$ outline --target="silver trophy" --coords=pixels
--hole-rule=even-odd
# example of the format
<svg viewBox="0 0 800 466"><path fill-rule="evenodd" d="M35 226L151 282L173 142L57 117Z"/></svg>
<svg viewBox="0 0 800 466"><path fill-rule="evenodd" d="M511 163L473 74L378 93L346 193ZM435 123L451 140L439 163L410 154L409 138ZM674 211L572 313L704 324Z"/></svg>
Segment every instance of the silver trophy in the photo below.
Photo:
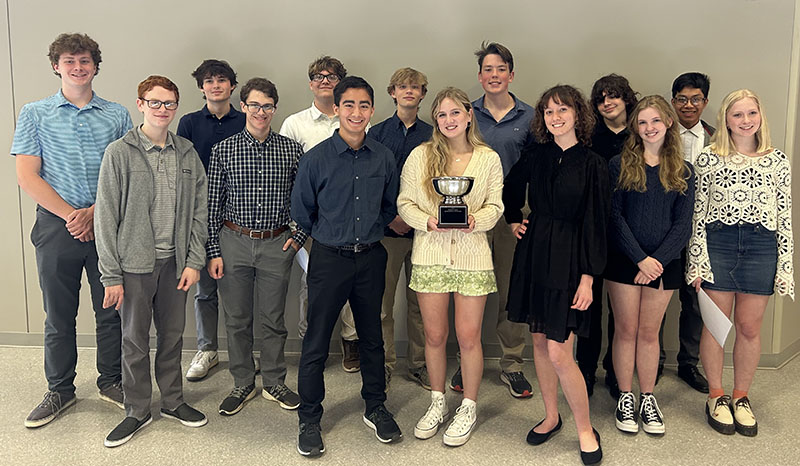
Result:
<svg viewBox="0 0 800 466"><path fill-rule="evenodd" d="M438 219L438 228L468 228L468 208L464 201L462 196L466 195L471 191L474 181L473 177L456 176L458 177L436 177L432 180L435 191L444 197L439 206Z"/></svg>

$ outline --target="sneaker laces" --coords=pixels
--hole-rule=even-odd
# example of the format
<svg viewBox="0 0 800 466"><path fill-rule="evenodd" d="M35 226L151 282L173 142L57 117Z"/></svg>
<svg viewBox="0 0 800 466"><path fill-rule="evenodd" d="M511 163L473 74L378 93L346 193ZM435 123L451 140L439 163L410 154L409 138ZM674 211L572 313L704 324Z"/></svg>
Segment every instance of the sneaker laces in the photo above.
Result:
<svg viewBox="0 0 800 466"><path fill-rule="evenodd" d="M249 392L253 389L249 386L236 386L231 392L229 396L230 397L241 398L245 398Z"/></svg>
<svg viewBox="0 0 800 466"><path fill-rule="evenodd" d="M626 392L621 395L618 402L617 408L623 415L624 419L635 419L635 406L633 394L630 392Z"/></svg>
<svg viewBox="0 0 800 466"><path fill-rule="evenodd" d="M641 410L645 422L660 422L660 416L658 412L657 402L655 398L652 394L642 396L641 406Z"/></svg>
<svg viewBox="0 0 800 466"><path fill-rule="evenodd" d="M279 384L273 386L269 388L268 392L274 397L279 399L284 397L289 391L288 387L284 384Z"/></svg>
<svg viewBox="0 0 800 466"><path fill-rule="evenodd" d="M740 398L735 401L735 407L739 409L744 409L748 414L752 416L753 415L751 406L750 405L749 400L746 396Z"/></svg>
<svg viewBox="0 0 800 466"><path fill-rule="evenodd" d="M49 408L53 411L57 411L61 404L61 397L59 392L53 391L48 391L44 396L43 400L38 406L38 408Z"/></svg>
<svg viewBox="0 0 800 466"><path fill-rule="evenodd" d="M305 423L301 425L302 434L303 433L309 435L313 435L321 432L321 428L320 424L316 423Z"/></svg>
<svg viewBox="0 0 800 466"><path fill-rule="evenodd" d="M510 382L514 383L517 382L521 382L524 378L524 376L522 372L518 371L516 372L505 372L506 377L508 378Z"/></svg>
<svg viewBox="0 0 800 466"><path fill-rule="evenodd" d="M715 410L721 406L723 406L729 408L731 401L731 399L729 395L723 395L718 398L717 399L715 405Z"/></svg>
<svg viewBox="0 0 800 466"><path fill-rule="evenodd" d="M453 429L460 431L466 430L471 425L473 421L474 413L475 408L470 406L464 405L463 404L456 409L455 414L448 430Z"/></svg>
<svg viewBox="0 0 800 466"><path fill-rule="evenodd" d="M198 351L193 358L191 362L192 365L196 364L201 363L202 360L206 359L207 360L211 358L206 356L211 352L205 351Z"/></svg>
<svg viewBox="0 0 800 466"><path fill-rule="evenodd" d="M433 419L435 417L436 422L440 424L443 420L445 411L444 407L445 397L440 397L442 398L433 399L426 412L422 419L425 420ZM438 416L434 416L434 411L438 409Z"/></svg>

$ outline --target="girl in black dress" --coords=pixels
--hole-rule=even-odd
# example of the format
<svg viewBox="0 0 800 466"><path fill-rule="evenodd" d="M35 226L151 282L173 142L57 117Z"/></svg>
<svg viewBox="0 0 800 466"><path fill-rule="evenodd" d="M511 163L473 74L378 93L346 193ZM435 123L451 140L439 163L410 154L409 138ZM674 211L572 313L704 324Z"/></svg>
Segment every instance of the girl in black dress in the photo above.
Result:
<svg viewBox="0 0 800 466"><path fill-rule="evenodd" d="M528 443L536 445L541 444L562 427L557 405L557 395L559 382L575 419L584 464L594 464L602 458L598 434L591 426L586 386L572 352L575 335L587 336L591 319L586 310L592 301L593 276L602 274L606 261L606 227L608 216L610 191L606 161L587 148L594 124L593 114L580 92L575 87L560 85L546 91L537 103L533 129L540 145L529 147L507 177L504 190L505 216L519 242L516 248L512 270L508 304L509 320L528 323L532 333L537 376L545 407L546 417L528 433ZM526 221L521 217L527 188L531 213Z"/></svg>

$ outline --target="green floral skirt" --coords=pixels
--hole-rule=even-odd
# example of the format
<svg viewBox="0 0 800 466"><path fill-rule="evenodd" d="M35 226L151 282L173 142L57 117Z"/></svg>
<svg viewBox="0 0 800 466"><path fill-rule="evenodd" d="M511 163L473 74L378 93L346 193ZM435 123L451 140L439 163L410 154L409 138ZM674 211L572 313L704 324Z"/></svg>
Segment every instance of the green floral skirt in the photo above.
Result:
<svg viewBox="0 0 800 466"><path fill-rule="evenodd" d="M409 287L416 292L425 293L443 293L456 292L465 296L483 296L497 291L496 280L493 270L471 271L453 269L439 265L433 266L413 265Z"/></svg>

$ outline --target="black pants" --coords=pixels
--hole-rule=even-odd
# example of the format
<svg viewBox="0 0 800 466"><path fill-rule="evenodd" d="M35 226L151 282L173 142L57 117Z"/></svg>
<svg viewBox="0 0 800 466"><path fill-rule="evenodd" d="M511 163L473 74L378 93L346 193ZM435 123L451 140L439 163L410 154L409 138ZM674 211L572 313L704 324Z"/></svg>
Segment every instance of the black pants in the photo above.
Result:
<svg viewBox="0 0 800 466"><path fill-rule="evenodd" d="M380 243L370 250L357 253L341 251L316 242L310 254L307 278L309 303L308 316L308 327L303 342L298 374L298 391L301 398L301 404L298 411L300 422L319 422L323 413L322 403L325 393L323 370L328 356L331 336L343 305L349 300L353 313L359 343L362 384L361 394L368 412L385 401L384 353L380 314L385 283L386 251Z"/></svg>
<svg viewBox="0 0 800 466"><path fill-rule="evenodd" d="M588 375L594 375L596 371L602 343L602 321L603 281L602 277L594 277L592 290L593 294L593 300L587 312L591 312L590 334L588 338L578 337L576 353L576 357L581 372ZM603 367L607 372L614 373L612 354L612 345L614 333L614 321L610 298L608 300L608 307L609 308L607 338L608 342L605 356L603 359Z"/></svg>
<svg viewBox="0 0 800 466"><path fill-rule="evenodd" d="M681 309L679 317L679 341L680 347L677 357L678 367L696 367L699 360L699 346L703 325L702 317L700 313L697 294L693 286L684 283L679 290L679 297L681 305ZM666 357L663 347L663 330L666 317L662 322L659 339L661 349L660 360L660 365L663 365ZM681 259L682 269L685 270L686 266L686 250L684 249L681 254Z"/></svg>

